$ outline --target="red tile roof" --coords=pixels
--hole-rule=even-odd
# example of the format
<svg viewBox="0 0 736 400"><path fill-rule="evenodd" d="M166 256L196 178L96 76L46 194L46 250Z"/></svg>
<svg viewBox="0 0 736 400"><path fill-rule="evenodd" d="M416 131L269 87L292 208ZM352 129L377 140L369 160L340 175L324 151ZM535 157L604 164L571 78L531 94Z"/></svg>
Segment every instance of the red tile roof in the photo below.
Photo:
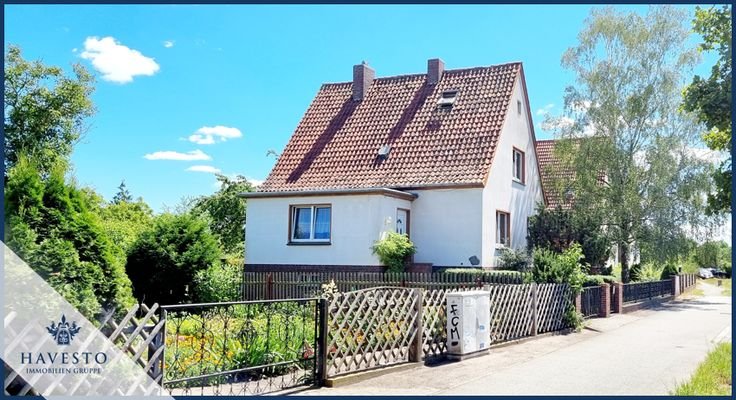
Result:
<svg viewBox="0 0 736 400"><path fill-rule="evenodd" d="M258 190L267 192L389 187L396 188L454 185L483 185L490 168L516 80L523 75L521 62L502 65L445 71L437 85L427 84L426 74L408 75L375 79L362 101L352 101L352 82L323 84L270 174ZM457 100L449 111L440 109L437 103L443 91L458 90ZM378 150L384 144L390 144L390 152L386 160L378 157Z"/></svg>
<svg viewBox="0 0 736 400"><path fill-rule="evenodd" d="M556 140L536 140L536 151L544 194L546 199L548 208L555 208L559 205L566 209L572 206L571 199L562 202L563 193L559 193L560 188L556 187L556 182L573 180L575 176L574 168L570 164L565 165L554 153L555 144L559 142ZM575 142L574 146L578 146L580 142Z"/></svg>

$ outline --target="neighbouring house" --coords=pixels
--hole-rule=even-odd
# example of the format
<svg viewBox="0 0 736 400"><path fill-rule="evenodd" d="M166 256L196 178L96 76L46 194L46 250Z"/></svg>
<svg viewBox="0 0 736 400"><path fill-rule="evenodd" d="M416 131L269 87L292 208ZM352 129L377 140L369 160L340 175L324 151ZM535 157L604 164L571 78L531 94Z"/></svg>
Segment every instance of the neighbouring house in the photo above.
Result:
<svg viewBox="0 0 736 400"><path fill-rule="evenodd" d="M573 180L575 177L575 172L572 167L563 163L555 153L555 146L558 140L538 140L536 143L536 152L538 159L542 184L545 189L546 207L552 209L559 207L563 209L570 209L574 200L574 193L572 188L559 187L558 183ZM607 263L607 266L613 265L619 263L621 259L621 249L615 243L611 249L611 255ZM630 246L628 259L632 265L640 262L640 252L636 243ZM605 174L601 174L601 179L607 179Z"/></svg>
<svg viewBox="0 0 736 400"><path fill-rule="evenodd" d="M301 270L346 269L354 271L383 271L370 247L390 230L407 234L416 245L414 270L475 266L493 268L502 247L526 248L527 219L544 199L536 152L536 142L522 63L517 62L485 67L445 70L442 60L429 59L426 73L376 78L373 69L364 63L353 67L353 82L323 84L267 178L257 192L242 194L249 200L246 230L246 270Z"/></svg>

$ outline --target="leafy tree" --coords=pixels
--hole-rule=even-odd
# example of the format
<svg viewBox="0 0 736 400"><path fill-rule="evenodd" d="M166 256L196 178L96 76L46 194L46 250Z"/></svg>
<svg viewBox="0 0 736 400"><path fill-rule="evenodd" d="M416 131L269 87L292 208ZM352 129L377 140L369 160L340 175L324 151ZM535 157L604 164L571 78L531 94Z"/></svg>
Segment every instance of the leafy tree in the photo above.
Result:
<svg viewBox="0 0 736 400"><path fill-rule="evenodd" d="M174 215L170 214L163 214L156 217L152 227L141 234L131 247L127 259L126 270L133 284L134 294L139 301L149 304L156 302L163 304L175 304L191 300L193 288L192 283L197 272L206 270L219 261L220 253L216 238L211 233L205 221L189 214Z"/></svg>
<svg viewBox="0 0 736 400"><path fill-rule="evenodd" d="M198 271L195 275L194 284L195 297L197 302L213 302L236 301L240 299L240 292L243 274L243 264L239 262L233 263L224 262L219 265L214 265L207 269Z"/></svg>
<svg viewBox="0 0 736 400"><path fill-rule="evenodd" d="M550 210L541 205L535 215L529 218L527 243L530 249L539 248L545 248L561 254L574 243L581 244L584 257L583 261L598 270L604 266L610 255L611 244L602 229L602 221L595 216L585 213L576 213L569 210L565 210L560 207Z"/></svg>
<svg viewBox="0 0 736 400"><path fill-rule="evenodd" d="M46 66L40 61L28 61L23 58L19 47L11 45L5 55L4 102L5 163L6 171L17 162L21 153L25 154L36 162L42 173L47 173L55 163L66 160L71 153L73 145L82 135L85 129L84 120L95 112L91 97L94 87L94 77L80 64L73 65L73 77L67 77L61 68L54 66Z"/></svg>
<svg viewBox="0 0 736 400"><path fill-rule="evenodd" d="M125 256L135 240L147 229L149 228L153 220L153 210L141 199L134 202L123 201L118 203L113 202L102 205L99 209L99 215L101 219L103 229L111 240L116 246L120 248L121 254Z"/></svg>
<svg viewBox="0 0 736 400"><path fill-rule="evenodd" d="M204 196L194 200L191 212L196 215L204 217L208 222L211 230L218 238L224 252L244 259L244 233L246 214L246 200L238 196L241 193L253 191L253 185L244 177L240 175L232 179L218 173L217 179L220 183L220 189L211 196Z"/></svg>
<svg viewBox="0 0 736 400"><path fill-rule="evenodd" d="M713 175L715 183L715 192L709 194L708 200L709 212L731 212L731 187L732 165L731 156L732 128L731 123L732 95L732 41L731 6L725 5L720 8L714 6L707 9L697 7L693 24L694 31L703 36L703 42L699 47L701 51L717 51L720 57L711 70L711 75L705 79L696 75L684 92L683 109L694 113L708 130L703 137L709 148L716 151L729 153L727 159L723 161Z"/></svg>
<svg viewBox="0 0 736 400"><path fill-rule="evenodd" d="M687 47L688 30L682 24L686 14L671 7L652 7L645 16L632 12L618 12L610 8L593 10L578 38L580 44L567 50L562 59L562 65L576 74L576 83L566 89L564 121L573 123L558 123L558 135L564 139L556 151L563 164L574 171L574 179L566 185L572 188L573 206L576 211L600 218L611 240L621 248L622 280L628 283L630 262L628 255L632 244L656 238L681 237L685 226L700 230L709 227L713 220L704 215L704 194L710 190L710 163L697 158L692 149L698 145L698 124L688 116L678 112L681 84L696 59L696 53Z"/></svg>
<svg viewBox="0 0 736 400"><path fill-rule="evenodd" d="M730 262L731 256L731 246L722 241L707 241L699 246L695 251L694 258L699 267L704 268L721 268L732 263Z"/></svg>
<svg viewBox="0 0 736 400"><path fill-rule="evenodd" d="M118 191L111 201L115 204L125 203L129 203L133 201L133 199L125 184L123 179L118 187Z"/></svg>
<svg viewBox="0 0 736 400"><path fill-rule="evenodd" d="M114 254L114 248L103 230L98 216L93 210L88 193L65 180L63 164L57 164L43 178L39 167L21 154L16 163L8 172L5 194L5 211L6 221L5 242L68 301L79 308L88 318L93 318L104 309L124 312L134 304L130 281L125 274L124 265Z"/></svg>

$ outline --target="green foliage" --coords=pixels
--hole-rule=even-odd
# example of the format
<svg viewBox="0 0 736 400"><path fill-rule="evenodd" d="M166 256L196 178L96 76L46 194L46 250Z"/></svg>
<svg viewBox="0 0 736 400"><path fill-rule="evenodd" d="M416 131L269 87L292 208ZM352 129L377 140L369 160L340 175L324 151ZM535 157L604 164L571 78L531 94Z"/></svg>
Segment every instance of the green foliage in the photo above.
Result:
<svg viewBox="0 0 736 400"><path fill-rule="evenodd" d="M240 300L240 290L243 277L243 268L242 264L221 263L220 265L214 265L205 270L196 271L193 282L196 302L223 302Z"/></svg>
<svg viewBox="0 0 736 400"><path fill-rule="evenodd" d="M583 271L583 267L580 262L583 258L582 248L579 244L573 243L570 248L559 254L548 249L540 248L535 249L533 253L533 261L532 276L535 283L552 283L569 284L572 296L576 296L581 292L585 278ZM583 319L581 314L577 311L574 302L570 299L566 299L565 320L569 325L577 329L581 328Z"/></svg>
<svg viewBox="0 0 736 400"><path fill-rule="evenodd" d="M81 137L85 129L84 120L94 114L95 109L91 100L94 78L81 64L73 65L73 77L66 77L60 67L44 65L41 61L28 61L23 58L19 47L10 44L5 55L4 100L5 166L7 171L17 163L22 153L32 158L41 172L48 173L56 163L66 161L72 151L73 144Z"/></svg>
<svg viewBox="0 0 736 400"><path fill-rule="evenodd" d="M585 287L594 286L598 286L604 283L613 284L619 281L614 277L609 275L587 275L584 277L583 286Z"/></svg>
<svg viewBox="0 0 736 400"><path fill-rule="evenodd" d="M378 256L380 262L387 267L389 272L402 272L409 261L412 255L416 252L416 248L407 235L394 232L388 232L387 237L375 242L371 249L373 253Z"/></svg>
<svg viewBox="0 0 736 400"><path fill-rule="evenodd" d="M708 208L711 213L731 212L731 183L732 167L731 154L732 128L731 123L732 97L732 58L731 7L724 4L721 8L712 7L705 9L697 6L693 23L693 30L704 38L700 46L701 51L716 51L720 57L711 70L710 76L705 78L696 75L683 94L683 109L694 113L707 130L702 137L709 148L729 154L713 175L716 190L708 195Z"/></svg>
<svg viewBox="0 0 736 400"><path fill-rule="evenodd" d="M121 201L116 203L113 199L112 203L100 205L98 210L102 223L102 228L108 236L117 246L120 250L120 253L124 258L132 245L142 232L149 228L153 220L153 211L141 198L137 201L133 202Z"/></svg>
<svg viewBox="0 0 736 400"><path fill-rule="evenodd" d="M705 194L711 192L710 163L697 157L690 149L698 143L700 126L691 116L679 112L681 89L688 71L696 64L697 52L688 45L689 29L682 24L686 19L685 11L667 6L655 6L644 15L631 11L619 11L612 8L594 9L578 36L579 44L567 50L562 59L563 66L575 74L575 84L566 88L564 117L574 122L557 125L556 135L578 145L561 146L556 155L563 165L572 169L574 179L561 178L574 194L573 207L585 214L600 218L611 240L622 249L622 279L628 281L630 263L627 252L633 244L651 240L665 243L672 238L681 237L687 226L705 230L714 220L703 212L706 205Z"/></svg>
<svg viewBox="0 0 736 400"><path fill-rule="evenodd" d="M641 263L637 263L637 264L632 265L629 272L630 281L639 281L640 279L641 272L642 268L642 264Z"/></svg>
<svg viewBox="0 0 736 400"><path fill-rule="evenodd" d="M653 263L644 263L641 267L637 276L637 281L641 282L645 282L656 281L660 280L662 276L664 271L664 267L658 266Z"/></svg>
<svg viewBox="0 0 736 400"><path fill-rule="evenodd" d="M152 228L142 233L130 248L127 259L126 270L132 282L135 296L140 302L166 304L176 304L190 300L190 287L197 272L206 270L219 261L220 253L216 238L212 234L204 221L189 214L176 215L165 214L155 217Z"/></svg>
<svg viewBox="0 0 736 400"><path fill-rule="evenodd" d="M126 186L124 181L122 181L118 188L118 191L112 200L112 204L128 203L133 201L132 197Z"/></svg>
<svg viewBox="0 0 736 400"><path fill-rule="evenodd" d="M529 270L531 262L530 258L526 252L522 250L517 250L505 247L501 251L499 261L500 265L499 269L503 270L518 271L524 272Z"/></svg>
<svg viewBox="0 0 736 400"><path fill-rule="evenodd" d="M664 280L669 279L673 276L678 275L679 271L678 272L678 267L673 263L667 263L662 270L661 277L660 275L660 280Z"/></svg>
<svg viewBox="0 0 736 400"><path fill-rule="evenodd" d="M253 186L244 176L238 176L233 179L218 174L217 179L220 183L220 189L211 196L204 196L194 200L191 212L196 215L204 217L208 222L211 230L217 237L225 254L237 255L240 259L244 259L244 230L246 219L246 200L238 196L241 193L253 191Z"/></svg>
<svg viewBox="0 0 736 400"><path fill-rule="evenodd" d="M710 351L705 360L698 367L688 381L681 384L676 388L673 394L679 396L732 396L732 343L720 343L714 349Z"/></svg>
<svg viewBox="0 0 736 400"><path fill-rule="evenodd" d="M602 221L595 215L584 213L580 210L573 212L559 208L552 210L547 209L541 204L535 215L529 218L527 240L529 247L533 249L539 247L549 249L558 253L562 253L566 249L574 242L581 244L585 262L597 269L601 268L609 258L611 245L610 241L604 233L601 227Z"/></svg>
<svg viewBox="0 0 736 400"><path fill-rule="evenodd" d="M124 265L115 257L114 246L105 233L88 192L65 180L63 164L57 164L43 177L38 165L21 154L15 164L8 172L5 195L6 205L6 243L69 302L79 308L88 318L93 319L104 309L115 309L122 313L134 304L130 281L125 274Z"/></svg>
<svg viewBox="0 0 736 400"><path fill-rule="evenodd" d="M694 260L700 268L720 268L731 264L731 247L726 242L720 241L708 241L698 246L694 253Z"/></svg>

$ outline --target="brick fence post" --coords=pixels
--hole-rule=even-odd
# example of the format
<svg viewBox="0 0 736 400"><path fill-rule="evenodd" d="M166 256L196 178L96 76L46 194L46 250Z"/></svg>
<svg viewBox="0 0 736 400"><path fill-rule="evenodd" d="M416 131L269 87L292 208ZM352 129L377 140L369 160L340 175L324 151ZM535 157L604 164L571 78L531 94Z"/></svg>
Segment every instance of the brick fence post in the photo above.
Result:
<svg viewBox="0 0 736 400"><path fill-rule="evenodd" d="M680 276L678 275L673 275L672 278L672 295L676 297L680 295L680 286L679 282L680 280Z"/></svg>
<svg viewBox="0 0 736 400"><path fill-rule="evenodd" d="M615 287L614 294L614 298L612 299L613 305L613 312L618 313L622 313L623 307L623 285L620 281L613 284Z"/></svg>
<svg viewBox="0 0 736 400"><path fill-rule="evenodd" d="M599 311L599 317L606 318L610 316L611 303L609 284L605 283L600 284L601 290L601 296L600 303L601 303Z"/></svg>
<svg viewBox="0 0 736 400"><path fill-rule="evenodd" d="M581 293L579 293L576 295L575 302L575 306L576 310L578 313L582 313L582 302Z"/></svg>

